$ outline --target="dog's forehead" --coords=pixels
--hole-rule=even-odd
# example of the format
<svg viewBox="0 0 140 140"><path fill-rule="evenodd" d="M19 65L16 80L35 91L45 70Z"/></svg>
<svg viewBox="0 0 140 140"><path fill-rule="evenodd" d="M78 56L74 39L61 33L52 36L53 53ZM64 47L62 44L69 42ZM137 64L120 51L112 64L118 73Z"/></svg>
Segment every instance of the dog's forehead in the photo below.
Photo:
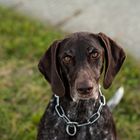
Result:
<svg viewBox="0 0 140 140"><path fill-rule="evenodd" d="M77 33L78 34L74 34L70 35L67 39L64 39L64 44L63 42L60 48L60 52L62 52L71 51L76 53L77 52L81 52L81 53L86 51L88 47L89 48L90 47L95 48L101 50L101 47L98 39L97 36L93 35L94 36L89 36L91 35L87 33L83 34Z"/></svg>

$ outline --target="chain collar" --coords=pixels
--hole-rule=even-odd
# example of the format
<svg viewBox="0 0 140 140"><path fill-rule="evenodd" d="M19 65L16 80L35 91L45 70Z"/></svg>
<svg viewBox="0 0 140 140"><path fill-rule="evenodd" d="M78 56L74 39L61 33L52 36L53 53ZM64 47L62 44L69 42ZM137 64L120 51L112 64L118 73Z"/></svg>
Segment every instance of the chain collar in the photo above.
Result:
<svg viewBox="0 0 140 140"><path fill-rule="evenodd" d="M99 106L97 112L90 116L88 120L84 123L80 123L71 121L65 114L65 113L62 107L59 103L59 96L55 95L56 101L55 109L59 117L63 119L65 121L67 125L66 127L66 131L68 135L73 136L75 135L77 131L77 127L80 127L90 125L96 122L100 117L100 115L102 108L106 103L105 98L100 89L100 85L99 87L99 91L100 95Z"/></svg>

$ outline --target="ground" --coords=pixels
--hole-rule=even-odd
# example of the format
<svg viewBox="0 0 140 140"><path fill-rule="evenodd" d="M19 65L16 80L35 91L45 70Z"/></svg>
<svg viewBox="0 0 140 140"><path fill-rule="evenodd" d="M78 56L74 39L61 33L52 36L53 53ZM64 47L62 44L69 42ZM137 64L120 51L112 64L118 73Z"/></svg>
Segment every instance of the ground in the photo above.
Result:
<svg viewBox="0 0 140 140"><path fill-rule="evenodd" d="M16 13L10 9L0 7L0 136L1 140L34 140L36 136L38 123L43 113L50 98L51 94L50 87L43 77L39 72L37 66L39 60L44 52L55 39L62 38L66 33L62 32L59 30L49 25L45 26L38 22L27 18L23 16ZM122 101L117 108L113 111L113 115L116 123L119 137L123 140L140 140L140 133L139 135L140 128L140 123L139 119L140 111L140 92L140 71L139 73L140 66L132 57L128 55L126 60L120 72L117 77L113 83L112 87L108 90L103 90L107 99L108 99L113 95L117 88L123 85L125 90L125 94Z"/></svg>

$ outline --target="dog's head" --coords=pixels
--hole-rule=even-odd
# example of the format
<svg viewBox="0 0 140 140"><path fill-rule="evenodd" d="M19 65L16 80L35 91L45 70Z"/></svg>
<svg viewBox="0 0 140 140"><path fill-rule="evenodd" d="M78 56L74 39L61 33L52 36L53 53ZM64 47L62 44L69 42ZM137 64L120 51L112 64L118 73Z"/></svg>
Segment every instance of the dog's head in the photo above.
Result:
<svg viewBox="0 0 140 140"><path fill-rule="evenodd" d="M78 32L80 33L75 33L69 36L62 40L56 41L49 48L41 59L38 66L40 71L45 77L52 87L53 92L59 96L63 96L64 94L68 92L70 96L73 100L86 99L92 98L96 99L98 97L99 85L99 81L104 65L105 61L105 68L103 84L104 88L109 88L114 78L120 69L125 58L125 54L122 48L111 39L104 34L103 33L95 34L83 32Z"/></svg>

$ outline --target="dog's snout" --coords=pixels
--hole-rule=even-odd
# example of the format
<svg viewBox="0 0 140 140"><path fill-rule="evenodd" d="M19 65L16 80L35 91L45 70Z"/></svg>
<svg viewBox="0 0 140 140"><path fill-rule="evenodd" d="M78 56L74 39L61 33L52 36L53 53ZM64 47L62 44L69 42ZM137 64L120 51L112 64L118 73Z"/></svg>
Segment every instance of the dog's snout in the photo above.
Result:
<svg viewBox="0 0 140 140"><path fill-rule="evenodd" d="M88 81L83 81L85 82L81 82L77 84L77 90L79 94L90 94L91 93L93 89L93 86L92 82Z"/></svg>

